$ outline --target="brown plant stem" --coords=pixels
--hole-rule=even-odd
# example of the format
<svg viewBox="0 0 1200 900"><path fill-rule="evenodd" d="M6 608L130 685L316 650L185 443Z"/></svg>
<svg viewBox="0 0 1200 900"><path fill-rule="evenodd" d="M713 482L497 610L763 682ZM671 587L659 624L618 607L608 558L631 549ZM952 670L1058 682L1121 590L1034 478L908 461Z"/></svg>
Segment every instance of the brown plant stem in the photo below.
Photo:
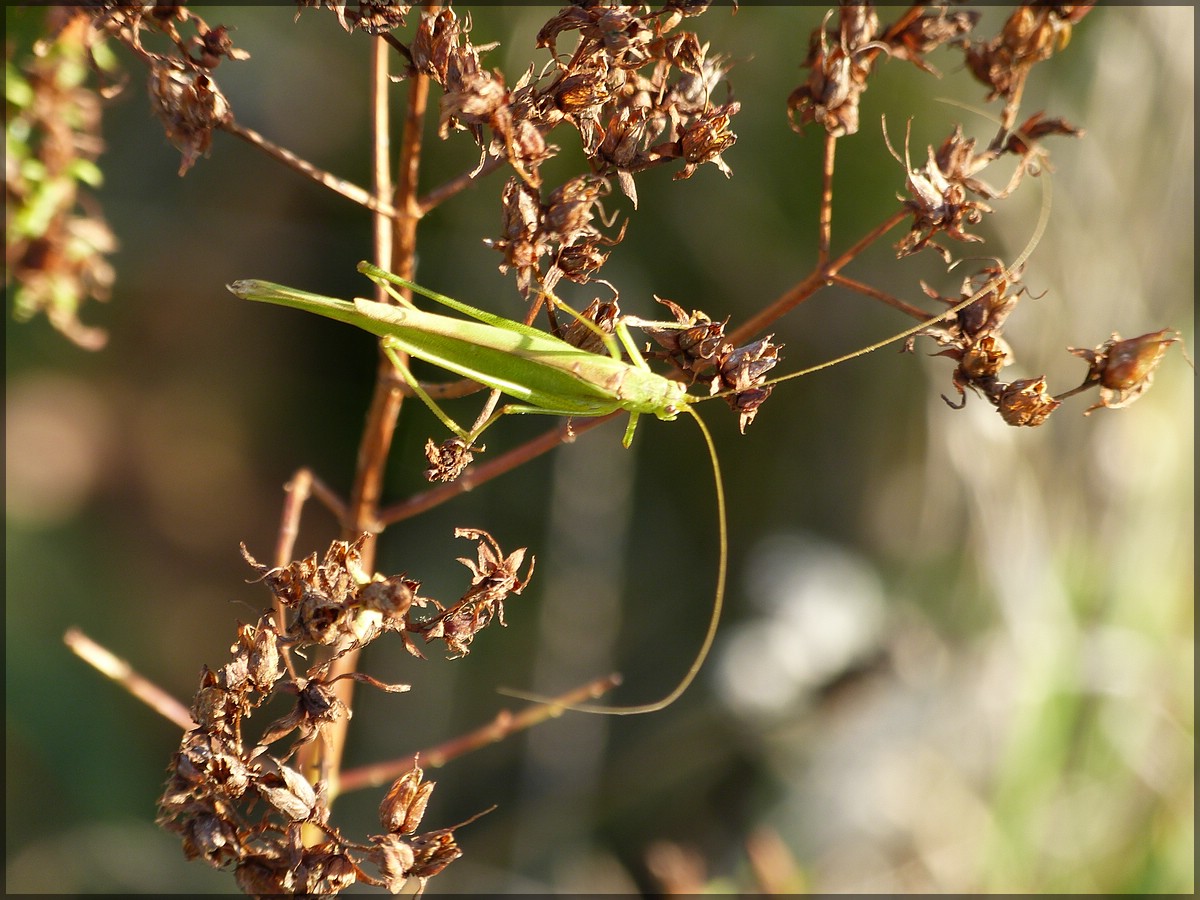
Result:
<svg viewBox="0 0 1200 900"><path fill-rule="evenodd" d="M827 264L831 251L832 229L833 177L837 137L826 132L823 148L822 186L820 199L817 266L818 269Z"/></svg>
<svg viewBox="0 0 1200 900"><path fill-rule="evenodd" d="M375 195L380 198L392 198L394 191L391 170L390 118L388 112L388 46L385 42L377 40L371 43L372 122L376 125L372 128L373 148L373 180ZM373 259L376 265L386 270L391 268L395 237L394 230L396 216L377 213L372 216L373 228ZM386 293L382 286L376 286L376 300L386 302Z"/></svg>
<svg viewBox="0 0 1200 900"><path fill-rule="evenodd" d="M130 693L186 732L195 728L197 723L192 719L189 709L173 697L138 673L125 661L98 644L78 629L72 627L66 631L63 638L64 642L74 653L101 673L118 683Z"/></svg>
<svg viewBox="0 0 1200 900"><path fill-rule="evenodd" d="M463 378L452 381L428 383L420 382L422 388L432 399L455 399L465 397L486 389L483 385L470 379ZM402 384L401 388L407 397L411 395L411 391L408 386Z"/></svg>
<svg viewBox="0 0 1200 900"><path fill-rule="evenodd" d="M334 513L340 521L344 514L345 506L332 490L317 478L311 470L305 467L298 470L284 487L285 499L274 556L274 566L284 567L293 559L303 508L310 497L315 496ZM273 616L277 633L284 634L288 626L285 608L277 596L273 608ZM281 649L281 655L290 674L294 679L296 672L289 648L285 644Z"/></svg>
<svg viewBox="0 0 1200 900"><path fill-rule="evenodd" d="M342 775L340 784L342 793L383 785L410 770L417 759L426 767L440 767L456 758L563 714L564 707L598 699L618 685L621 679L618 675L609 675L589 682L556 697L554 704L535 704L518 713L502 709L491 722L472 731L411 755L349 770Z"/></svg>
<svg viewBox="0 0 1200 900"><path fill-rule="evenodd" d="M415 211L419 216L423 216L447 200L471 186L478 180L502 167L508 161L504 156L490 157L479 167L477 171L467 172L455 177L433 189L415 202Z"/></svg>
<svg viewBox="0 0 1200 900"><path fill-rule="evenodd" d="M870 231L829 265L817 268L808 276L729 335L729 339L736 344L744 343L831 282L832 276L863 252L868 246L888 232L912 213L902 206L885 220Z"/></svg>
<svg viewBox="0 0 1200 900"><path fill-rule="evenodd" d="M350 540L365 531L374 532L386 463L404 396L397 388L392 363L380 352L375 386L360 444L351 496L342 525L343 536ZM376 250L381 254L391 254L392 260L380 260L405 277L412 277L417 217L413 211L428 90L428 78L418 74L409 79L408 101L391 222L376 225ZM302 751L303 772L328 779L331 801L338 793L338 775L348 727L348 718L339 719L329 731L328 742L314 741ZM388 52L386 42L373 41L372 88L376 154L387 152L389 123L386 97ZM351 707L354 679L337 677L356 671L359 654L357 649L338 658L328 674L340 701ZM375 159L376 192L390 190L391 182L389 161ZM373 569L377 542L373 536L362 546L362 565L368 572ZM390 247L384 249L379 242L384 235L391 235ZM376 217L385 215L379 208Z"/></svg>
<svg viewBox="0 0 1200 900"><path fill-rule="evenodd" d="M397 213L388 202L381 200L364 189L350 182L326 172L271 141L251 128L240 125L231 119L221 125L222 129L266 153L289 168L344 197L377 213L394 217Z"/></svg>
<svg viewBox="0 0 1200 900"><path fill-rule="evenodd" d="M509 471L564 443L570 442L578 435L593 429L623 413L619 411L600 417L588 419L582 422L567 421L518 447L499 456L487 463L469 468L454 482L430 489L380 510L378 519L371 525L377 530L418 515Z"/></svg>
<svg viewBox="0 0 1200 900"><path fill-rule="evenodd" d="M924 321L934 317L928 312L918 307L914 306L879 289L867 284L845 276L835 274L830 277L831 284L835 284L877 300L920 321Z"/></svg>

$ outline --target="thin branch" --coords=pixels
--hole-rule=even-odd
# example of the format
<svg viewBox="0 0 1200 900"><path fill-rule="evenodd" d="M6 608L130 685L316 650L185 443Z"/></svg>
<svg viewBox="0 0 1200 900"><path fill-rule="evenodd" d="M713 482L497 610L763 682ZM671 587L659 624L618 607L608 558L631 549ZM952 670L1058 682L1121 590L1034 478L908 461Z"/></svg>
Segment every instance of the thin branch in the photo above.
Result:
<svg viewBox="0 0 1200 900"><path fill-rule="evenodd" d="M405 757L350 770L343 774L340 784L341 793L380 786L411 770L417 758L426 767L437 768L462 755L503 740L516 733L562 715L565 706L573 706L597 699L610 691L620 683L620 676L611 675L591 681L556 698L554 704L535 704L515 714L509 710L503 710L489 723L463 735Z"/></svg>
<svg viewBox="0 0 1200 900"><path fill-rule="evenodd" d="M78 656L106 676L118 683L134 696L185 731L193 730L197 725L190 715L190 710L176 699L138 673L126 662L92 640L77 628L69 628L64 635L64 642Z"/></svg>
<svg viewBox="0 0 1200 900"><path fill-rule="evenodd" d="M423 216L450 198L472 186L475 182L503 166L508 161L503 157L489 157L478 169L457 176L430 191L416 202L416 211L419 216Z"/></svg>
<svg viewBox="0 0 1200 900"><path fill-rule="evenodd" d="M286 498L276 545L275 566L286 566L294 557L294 550L299 531L299 524L303 507L310 497L314 497L332 513L339 523L344 520L346 507L343 500L308 468L304 467L298 470L284 487Z"/></svg>
<svg viewBox="0 0 1200 900"><path fill-rule="evenodd" d="M373 177L375 196L381 199L392 198L394 190L391 172L391 151L388 107L388 44L379 40L371 42L372 77L372 120L375 124L372 130L373 146ZM394 238L395 214L376 213L373 217L374 263L386 271L391 269ZM386 302L386 293L381 285L376 287L377 301Z"/></svg>
<svg viewBox="0 0 1200 900"><path fill-rule="evenodd" d="M282 147L275 144L254 130L231 120L220 125L224 130L263 151L289 168L354 202L375 212L393 217L397 214L390 204L373 196L365 189L325 171L298 157Z"/></svg>
<svg viewBox="0 0 1200 900"><path fill-rule="evenodd" d="M741 344L762 331L785 314L806 300L823 287L829 284L833 275L863 252L869 245L880 238L910 215L910 211L902 207L869 232L827 267L816 269L808 276L729 335L729 339L736 344Z"/></svg>
<svg viewBox="0 0 1200 900"><path fill-rule="evenodd" d="M823 148L822 187L820 199L817 266L819 270L828 263L831 250L832 230L833 180L837 138L826 132Z"/></svg>
<svg viewBox="0 0 1200 900"><path fill-rule="evenodd" d="M580 423L569 421L484 464L467 469L457 481L428 490L381 510L378 518L372 525L373 530L382 530L388 526L420 514L511 470L604 423L623 413L619 411L601 417L588 419Z"/></svg>
<svg viewBox="0 0 1200 900"><path fill-rule="evenodd" d="M830 278L831 283L865 295L877 300L920 321L924 321L933 318L932 314L920 308L907 303L877 288L842 275L834 275Z"/></svg>
<svg viewBox="0 0 1200 900"><path fill-rule="evenodd" d="M391 362L380 352L376 373L375 386L360 444L350 503L342 523L343 536L353 538L365 531L376 532L368 525L376 520L386 465L404 395L397 389ZM402 276L412 277L417 219L412 213L429 85L428 77L417 74L408 81L408 100L393 207L394 220L385 227L377 226L376 235L391 232L390 263ZM349 721L341 720L330 730L327 747L316 741L300 751L306 772L317 770L330 780L332 798L338 791L338 775ZM376 41L372 67L373 125L376 135L373 145L378 154L390 145L383 133L390 130L386 92L389 81L387 71L388 55L384 41ZM354 679L337 677L357 670L359 653L356 649L338 658L330 669L330 680L335 682L336 695L347 707L351 707ZM376 195L392 187L389 159L375 159ZM373 537L362 546L362 567L372 571L377 543Z"/></svg>
<svg viewBox="0 0 1200 900"><path fill-rule="evenodd" d="M286 567L293 558L303 509L308 499L315 494L340 517L344 512L344 505L329 488L317 479L309 468L300 468L285 486L285 498L274 556L274 566ZM278 595L273 602L273 617L278 634L285 634L288 626L286 608ZM290 676L295 677L296 672L289 648L285 644L280 650Z"/></svg>

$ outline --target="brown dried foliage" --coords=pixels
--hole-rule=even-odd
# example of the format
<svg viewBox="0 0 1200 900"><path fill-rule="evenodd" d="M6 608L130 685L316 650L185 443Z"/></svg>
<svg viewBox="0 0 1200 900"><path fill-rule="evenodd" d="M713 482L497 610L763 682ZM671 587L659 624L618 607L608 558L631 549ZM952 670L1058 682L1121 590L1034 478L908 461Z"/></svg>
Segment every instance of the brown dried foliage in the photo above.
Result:
<svg viewBox="0 0 1200 900"><path fill-rule="evenodd" d="M185 855L219 868L233 868L239 887L253 894L336 893L359 880L398 892L410 878L421 885L460 855L453 828L417 833L434 786L416 765L396 781L379 806L384 832L361 843L347 839L330 821L328 774L311 781L288 762L306 743L327 739L328 731L352 715L333 690L334 682L348 677L388 692L406 692L408 685L383 683L362 673L330 675L336 658L389 632L398 633L411 654L421 656L411 636L443 641L453 656L465 656L475 635L494 620L503 624L503 601L526 586L534 564L521 576L524 548L506 556L488 533L475 529L459 529L455 535L478 541L477 558L460 560L472 573L471 585L460 600L446 606L419 594L420 583L403 576L368 576L360 563L365 534L353 542L335 541L320 562L314 554L283 567L262 566L243 547L243 555L271 592L288 625L280 629L273 614L266 611L254 625L239 625L231 661L215 671L205 667L191 708L196 727L184 735L159 806L159 824L181 836ZM256 739L246 733L252 714L277 696L291 698L289 711L265 726ZM299 674L293 667L310 648L328 647L334 651ZM304 833L303 825L312 826L324 836L316 844ZM423 614L431 604L437 614Z"/></svg>
<svg viewBox="0 0 1200 900"><path fill-rule="evenodd" d="M362 563L366 534L283 566L269 567L242 553L273 595L276 611L238 628L228 664L204 670L191 709L196 726L184 735L159 806L159 824L180 835L185 855L233 872L246 893L337 893L360 880L398 892L414 878L420 887L460 855L453 828L418 832L434 786L416 763L395 781L378 808L383 831L358 844L329 822L337 771L301 771L291 762L344 728L352 712L334 688L348 678L394 693L408 690L354 671L334 674L339 661L390 632L419 658L418 639L443 642L451 657L466 656L476 635L493 621L504 625L504 603L527 586L534 565L524 549L506 555L486 531L459 528L456 535L477 541L469 588L447 604L420 595L420 583L405 576L368 574ZM479 163L458 185L499 167L512 169L500 193L501 231L488 242L522 294L539 302L561 282L594 283L626 231L602 207L613 185L637 208L636 176L661 165L675 166L675 180L689 179L706 162L730 177L723 155L738 141L732 126L741 104L722 86L732 63L681 25L709 4L671 1L660 8L585 2L551 13L534 41L552 57L511 81L483 61L489 47L472 43L472 19L449 7L419 13L407 44L392 32L413 18L411 4L300 0L298 8L331 11L342 29L381 37L402 56L405 78L426 78L438 87L438 137L466 136L479 147ZM958 127L914 169L905 139L905 213L913 221L896 248L900 258L929 248L951 264L951 252L939 239L970 243L990 207L1047 166L1042 137L1082 135L1072 124L1038 110L1013 130L1030 70L1062 47L1091 6L1020 5L995 37L974 40L977 13L914 5L887 25L869 4L845 4L828 14L807 43L806 78L786 100L786 116L795 132L815 124L827 135L827 175L832 176L832 142L860 131L860 101L882 57L938 74L925 57L939 49L961 51L969 72L1004 102L1001 129L982 150ZM958 298L924 292L947 308L931 315L897 301L926 324L916 335L931 338L955 365L951 378L961 408L968 389L987 398L1009 425L1040 426L1067 396L1095 386L1101 399L1090 409L1127 406L1145 391L1175 334L1166 329L1123 341L1116 335L1093 350L1070 348L1090 366L1081 386L1053 397L1043 377L1002 380L1014 357L1003 327L1024 294L1019 271L998 261L965 278ZM153 109L181 156L180 175L211 151L214 132L233 126L233 107L213 78L222 60L246 60L223 25L212 27L182 4L99 4L65 13L58 45L85 53L105 37L127 48L146 69ZM669 321L623 317L658 346L647 357L668 364L674 376L724 398L745 430L773 390L768 378L781 350L766 336L735 347L723 322L664 299ZM98 333L79 325L74 306L54 306L55 292L102 295L113 277L102 257L114 244L99 216L78 217L73 192L44 231L8 241L8 272L35 294L29 309L47 311L58 327L83 345L98 345ZM44 134L37 156L55 176L99 153L96 98L54 70L61 62L51 54L27 70L34 96L26 114ZM552 328L574 346L601 353L621 314L615 301L595 302L563 327L547 303ZM454 438L426 446L429 480L452 481L481 449ZM578 144L588 167L554 187L543 183L546 164L561 152L551 135L558 129ZM288 708L253 737L247 731L251 716L274 697ZM6 165L9 210L29 202L35 190ZM1006 154L1016 162L1006 187L997 190L979 175ZM89 252L72 256L64 247L82 232L91 233ZM816 291L837 274L822 261L809 280ZM317 661L299 671L306 649Z"/></svg>
<svg viewBox="0 0 1200 900"><path fill-rule="evenodd" d="M21 322L43 313L52 325L80 347L96 350L104 346L108 337L103 330L83 324L78 313L86 299L108 300L115 273L106 257L117 249L117 240L85 189L98 186L103 178L94 163L104 148L100 134L101 98L86 82L89 56L86 21L63 9L54 11L56 34L35 46L34 53L6 82L6 136L29 135L24 141L7 139L5 161L6 213L5 283L14 285L14 314Z"/></svg>

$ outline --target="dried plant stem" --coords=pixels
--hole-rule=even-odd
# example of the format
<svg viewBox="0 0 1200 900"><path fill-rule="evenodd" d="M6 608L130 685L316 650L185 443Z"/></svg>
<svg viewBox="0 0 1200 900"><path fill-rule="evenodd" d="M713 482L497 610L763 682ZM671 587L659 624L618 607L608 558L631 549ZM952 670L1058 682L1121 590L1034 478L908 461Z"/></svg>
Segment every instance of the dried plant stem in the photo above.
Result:
<svg viewBox="0 0 1200 900"><path fill-rule="evenodd" d="M284 487L286 498L282 514L274 559L275 565L282 566L292 560L299 531L299 525L304 505L310 497L316 497L340 522L345 514L345 503L308 468L304 467L298 470ZM282 630L286 628L286 623L276 622Z"/></svg>
<svg viewBox="0 0 1200 900"><path fill-rule="evenodd" d="M834 274L830 278L831 283L868 296L881 302L920 321L925 321L933 317L930 313L920 308L907 303L879 289L846 276Z"/></svg>
<svg viewBox="0 0 1200 900"><path fill-rule="evenodd" d="M126 662L92 640L77 628L69 628L64 635L64 643L83 660L123 687L130 693L186 732L197 727L187 707L139 674Z"/></svg>
<svg viewBox="0 0 1200 900"><path fill-rule="evenodd" d="M350 540L365 531L373 532L382 490L383 475L404 396L397 387L391 362L380 353L373 396L359 449L355 478L346 516L342 519L343 535ZM428 79L420 74L410 78L406 121L402 137L392 218L386 225L377 225L376 236L391 234L390 259L384 261L404 275L412 276L418 216L413 213L419 168L423 126L428 96ZM327 744L317 740L304 748L300 762L310 775L319 771L330 781L331 799L338 793L338 774L348 726L348 716L330 729ZM389 145L383 134L390 129L387 101L379 97L387 92L387 57L383 42L376 42L378 49L372 71L374 126L377 135L374 145L377 154L385 152ZM338 699L351 707L354 679L337 677L357 670L358 651L352 651L339 658L331 669L330 680L334 682ZM389 161L377 158L375 167L376 191L391 190ZM362 565L368 570L373 569L376 543L373 537L362 545ZM385 215L381 204L376 207L376 217Z"/></svg>
<svg viewBox="0 0 1200 900"><path fill-rule="evenodd" d="M308 467L298 470L285 486L285 499L274 556L274 565L282 567L292 561L304 506L310 497L315 496L340 519L344 515L345 505ZM274 623L280 633L284 633L288 626L286 611L281 601L277 597L274 604ZM294 678L296 673L289 648L285 645L281 650L281 654L290 675Z"/></svg>
<svg viewBox="0 0 1200 900"><path fill-rule="evenodd" d="M387 83L389 51L387 42L379 40L371 41L372 83L372 121L378 124L373 130L373 178L376 196L382 198L391 198L394 192L390 166L391 152L389 121L387 106L388 100ZM382 268L390 270L392 263L395 216L377 213L373 216L374 262ZM386 299L383 289L380 285L376 290L378 300L383 303Z"/></svg>
<svg viewBox="0 0 1200 900"><path fill-rule="evenodd" d="M902 206L884 221L874 228L829 265L815 269L812 273L729 335L730 340L736 344L748 340L831 282L832 277L874 242L912 214Z"/></svg>
<svg viewBox="0 0 1200 900"><path fill-rule="evenodd" d="M516 733L561 715L566 707L597 699L610 691L620 683L620 676L610 675L590 681L555 698L555 704L534 704L519 713L503 710L489 723L475 730L409 756L354 769L343 774L340 784L342 793L380 786L409 771L417 760L426 767L440 767L454 759L492 743L496 743Z"/></svg>
<svg viewBox="0 0 1200 900"><path fill-rule="evenodd" d="M244 140L295 171L350 200L375 212L394 217L395 211L390 204L373 196L366 190L317 167L275 144L254 130L231 120L221 124L223 130Z"/></svg>
<svg viewBox="0 0 1200 900"><path fill-rule="evenodd" d="M501 157L490 157L475 171L464 173L434 188L416 202L415 207L417 214L423 216L447 200L464 190L472 186L476 181L501 168L507 164L507 158Z"/></svg>
<svg viewBox="0 0 1200 900"><path fill-rule="evenodd" d="M831 250L832 228L833 179L837 137L826 133L823 149L822 186L820 199L817 268L821 268L828 262Z"/></svg>
<svg viewBox="0 0 1200 900"><path fill-rule="evenodd" d="M499 456L487 463L469 468L458 480L421 493L381 510L378 519L373 525L375 530L380 530L390 525L418 515L509 471L514 469L564 443L570 442L578 435L591 430L623 413L619 411L603 417L591 418L575 424L569 420L518 447Z"/></svg>

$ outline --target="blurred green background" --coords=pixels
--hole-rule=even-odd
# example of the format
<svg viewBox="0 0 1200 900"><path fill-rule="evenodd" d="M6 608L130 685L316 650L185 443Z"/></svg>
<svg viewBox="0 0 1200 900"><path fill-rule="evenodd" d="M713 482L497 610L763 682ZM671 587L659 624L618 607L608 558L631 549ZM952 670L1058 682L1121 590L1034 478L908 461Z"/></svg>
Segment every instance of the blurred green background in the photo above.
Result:
<svg viewBox="0 0 1200 900"><path fill-rule="evenodd" d="M671 885L821 891L1191 892L1194 888L1194 374L1174 347L1150 392L1129 410L1080 415L1095 395L1074 398L1040 430L1011 430L976 396L961 413L946 408L951 362L889 349L780 387L745 437L716 405L703 409L716 432L729 495L731 562L727 619L699 683L667 712L624 720L573 714L427 773L439 783L424 825L446 827L494 804L497 810L458 833L466 855L430 884L429 891L627 891ZM105 110L102 207L121 244L113 302L84 308L84 320L109 329L109 347L89 355L38 322L6 325L6 886L9 891L229 892L231 877L183 860L176 840L152 824L177 730L74 658L61 637L76 625L176 696L190 699L202 664L223 664L234 630L268 600L239 557L238 542L269 558L286 480L306 464L340 492L348 487L376 360L369 337L331 322L234 301L223 285L256 276L346 297L366 290L353 264L370 253L369 216L222 134L186 178L147 103L141 71L124 58L131 83ZM347 766L402 756L479 726L506 705L497 684L556 691L616 668L627 677L618 702L657 697L680 676L700 640L714 581L715 528L707 461L694 427L645 422L628 452L614 423L383 536L379 568L420 578L431 596L456 597L467 583L454 525L487 528L507 550L528 545L539 559L533 587L508 605L508 629L485 631L466 660L418 662L385 638L367 652L365 671L414 686L405 696L358 691ZM1194 347L1194 9L1126 7L1097 9L1076 28L1069 50L1035 70L1022 111L1045 109L1088 129L1084 140L1052 142L1054 205L1049 229L1026 271L1031 292L1007 327L1022 378L1046 372L1053 392L1075 385L1085 366L1062 349L1172 326ZM630 229L605 270L629 312L654 316L653 293L737 323L806 274L814 261L820 135L791 132L784 107L822 9L714 9L688 25L736 62L729 79L741 104L728 181L710 165L680 184L665 169L639 180L640 210L610 199ZM280 7L200 9L253 57L216 73L239 121L339 175L368 184L366 38L342 34L331 14ZM900 62L882 62L863 101L861 134L839 143L834 213L835 252L890 212L904 177L880 139L884 112L895 144L912 115L914 162L959 119L983 136L992 124L930 98L948 96L981 106L984 91L942 53L940 82ZM498 175L422 224L419 278L426 285L510 315L520 307L482 238L499 233ZM787 371L831 357L909 326L864 298L829 290L776 325ZM551 7L478 10L473 41L504 41L484 59L514 82ZM894 260L895 232L847 273L916 302L922 276L950 294L958 284L930 258ZM388 497L420 491L420 447L438 424L410 403L393 450ZM1030 185L1001 207L981 252L1018 253L1037 214L1038 190ZM463 138L427 145L426 187L475 164L478 151ZM373 830L379 791L342 797L334 818L350 836ZM489 451L506 450L547 426L535 420L504 422L488 435ZM337 529L314 505L299 538L302 553L324 548ZM5 8L10 42L31 33L40 11ZM995 33L1003 13L987 8L979 34ZM572 153L546 179L568 176Z"/></svg>

